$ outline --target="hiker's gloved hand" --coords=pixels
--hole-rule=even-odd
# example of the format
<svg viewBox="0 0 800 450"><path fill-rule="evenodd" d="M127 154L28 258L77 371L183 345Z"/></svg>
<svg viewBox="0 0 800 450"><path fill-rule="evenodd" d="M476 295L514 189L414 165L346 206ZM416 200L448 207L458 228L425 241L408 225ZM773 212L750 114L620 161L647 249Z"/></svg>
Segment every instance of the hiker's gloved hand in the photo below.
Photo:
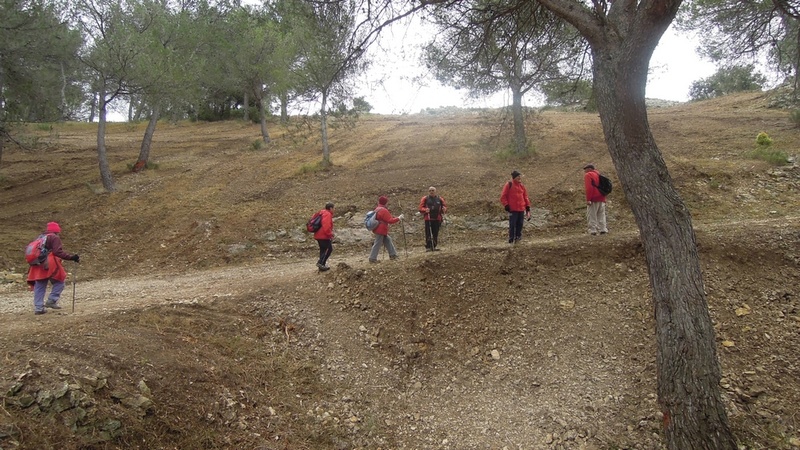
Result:
<svg viewBox="0 0 800 450"><path fill-rule="evenodd" d="M77 263L79 263L80 259L79 255L77 254L76 254L72 256L71 260Z"/></svg>
<svg viewBox="0 0 800 450"><path fill-rule="evenodd" d="M527 212L525 213L530 213L530 206L526 206L525 211Z"/></svg>
<svg viewBox="0 0 800 450"><path fill-rule="evenodd" d="M404 214L400 214L398 217L401 221L404 220Z"/></svg>
<svg viewBox="0 0 800 450"><path fill-rule="evenodd" d="M509 205L505 205L504 208L506 212L510 212L510 207Z"/></svg>

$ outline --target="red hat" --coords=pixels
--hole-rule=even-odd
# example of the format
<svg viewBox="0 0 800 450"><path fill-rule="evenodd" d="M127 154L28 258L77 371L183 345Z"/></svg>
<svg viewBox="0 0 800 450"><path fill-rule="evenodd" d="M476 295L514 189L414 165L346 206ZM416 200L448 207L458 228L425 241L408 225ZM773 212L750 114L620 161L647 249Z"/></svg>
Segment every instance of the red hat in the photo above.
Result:
<svg viewBox="0 0 800 450"><path fill-rule="evenodd" d="M56 233L60 233L61 229L58 223L54 222L49 222L47 225L46 230L47 232Z"/></svg>
<svg viewBox="0 0 800 450"><path fill-rule="evenodd" d="M384 196L380 196L378 200L379 204L382 205L386 205L388 202L388 197Z"/></svg>

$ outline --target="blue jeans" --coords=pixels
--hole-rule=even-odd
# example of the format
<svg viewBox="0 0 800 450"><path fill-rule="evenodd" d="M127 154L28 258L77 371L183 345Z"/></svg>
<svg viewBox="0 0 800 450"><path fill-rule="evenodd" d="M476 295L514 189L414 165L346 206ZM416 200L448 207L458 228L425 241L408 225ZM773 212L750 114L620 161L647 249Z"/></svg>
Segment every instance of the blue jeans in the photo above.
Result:
<svg viewBox="0 0 800 450"><path fill-rule="evenodd" d="M48 302L53 303L57 303L65 286L65 283L61 281L57 281L53 279L47 279L43 280L36 280L34 283L34 307L35 311L44 311L44 300L48 284L48 282L52 283L52 288L49 296L48 297Z"/></svg>

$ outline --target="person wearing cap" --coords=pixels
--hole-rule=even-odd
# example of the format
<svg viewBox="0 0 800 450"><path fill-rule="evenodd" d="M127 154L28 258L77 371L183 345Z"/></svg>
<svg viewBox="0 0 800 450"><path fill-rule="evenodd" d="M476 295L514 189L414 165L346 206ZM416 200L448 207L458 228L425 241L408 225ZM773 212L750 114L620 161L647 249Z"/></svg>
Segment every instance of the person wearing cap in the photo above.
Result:
<svg viewBox="0 0 800 450"><path fill-rule="evenodd" d="M400 222L404 217L403 213L394 218L387 208L389 199L385 195L378 198L378 204L375 209L376 213L375 216L379 223L373 232L375 234L375 238L369 258L369 262L374 263L378 262L378 257L381 247L385 247L387 252L389 253L390 259L394 260L398 257L397 252L391 238L388 234L389 230L389 224Z"/></svg>
<svg viewBox="0 0 800 450"><path fill-rule="evenodd" d="M602 194L598 188L599 184L599 174L595 169L594 164L587 164L583 167L584 171L584 183L587 206L587 211L588 231L591 235L604 234L608 232L606 221L606 197Z"/></svg>
<svg viewBox="0 0 800 450"><path fill-rule="evenodd" d="M438 251L438 236L441 224L443 220L443 215L446 211L447 207L443 198L437 194L436 187L430 186L428 195L422 197L419 204L418 211L424 216L425 224L425 233L426 251Z"/></svg>
<svg viewBox="0 0 800 450"><path fill-rule="evenodd" d="M504 184L501 195L500 200L504 207L505 211L509 213L509 243L513 244L519 242L522 236L522 230L525 218L530 218L530 209L531 203L525 187L521 181L521 173L515 170L511 174L512 179Z"/></svg>
<svg viewBox="0 0 800 450"><path fill-rule="evenodd" d="M65 285L66 272L61 262L62 259L69 260L79 263L80 259L78 254L69 254L63 250L60 236L61 228L57 222L48 222L45 233L46 239L44 248L48 250L47 261L43 264L30 266L27 282L34 294L34 313L38 315L46 313L45 308L60 309L59 300ZM45 303L45 297L48 283L52 283L52 289Z"/></svg>
<svg viewBox="0 0 800 450"><path fill-rule="evenodd" d="M320 272L328 271L330 268L326 263L333 250L332 241L334 237L333 224L334 203L328 202L325 206L319 213L321 216L321 228L314 233L314 238L318 242L320 253L317 265Z"/></svg>

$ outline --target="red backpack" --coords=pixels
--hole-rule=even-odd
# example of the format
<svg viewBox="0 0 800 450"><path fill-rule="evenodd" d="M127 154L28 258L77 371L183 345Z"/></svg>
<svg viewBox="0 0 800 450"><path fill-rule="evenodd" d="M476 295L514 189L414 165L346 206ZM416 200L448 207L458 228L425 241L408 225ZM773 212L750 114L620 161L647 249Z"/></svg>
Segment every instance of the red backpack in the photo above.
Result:
<svg viewBox="0 0 800 450"><path fill-rule="evenodd" d="M46 263L50 250L45 247L48 236L47 234L41 234L27 245L25 249L25 257L27 262L32 266L41 265Z"/></svg>

